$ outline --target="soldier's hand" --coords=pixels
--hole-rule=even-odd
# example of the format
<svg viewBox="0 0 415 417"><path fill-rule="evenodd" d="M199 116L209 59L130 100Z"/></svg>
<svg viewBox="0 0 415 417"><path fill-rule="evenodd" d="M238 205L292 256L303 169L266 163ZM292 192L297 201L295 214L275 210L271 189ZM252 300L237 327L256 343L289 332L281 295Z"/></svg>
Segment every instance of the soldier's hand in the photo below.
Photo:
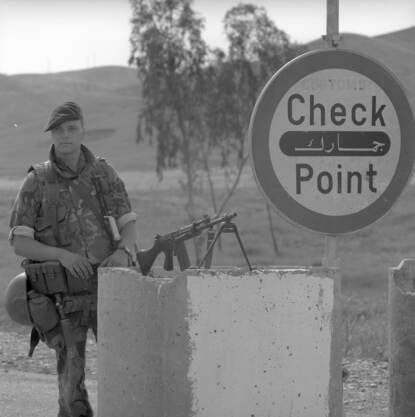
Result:
<svg viewBox="0 0 415 417"><path fill-rule="evenodd" d="M79 278L83 279L87 279L93 275L93 270L92 265L87 258L72 252L64 250L66 251L62 251L59 261L68 271Z"/></svg>

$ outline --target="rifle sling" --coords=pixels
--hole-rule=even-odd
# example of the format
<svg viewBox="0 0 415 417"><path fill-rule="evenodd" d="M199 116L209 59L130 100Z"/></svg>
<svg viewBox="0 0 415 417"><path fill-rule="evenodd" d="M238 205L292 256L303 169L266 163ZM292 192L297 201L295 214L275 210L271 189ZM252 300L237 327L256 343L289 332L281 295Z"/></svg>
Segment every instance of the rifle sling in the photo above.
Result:
<svg viewBox="0 0 415 417"><path fill-rule="evenodd" d="M62 243L60 237L58 226L58 206L60 185L58 181L56 172L53 167L47 172L45 184L46 190L46 202L47 200L46 209L47 217L50 219L52 227L52 231L55 239L58 246L61 246ZM42 169L46 169L43 166Z"/></svg>
<svg viewBox="0 0 415 417"><path fill-rule="evenodd" d="M47 217L51 220L52 226L52 230L57 244L61 247L62 243L59 232L58 223L58 211L59 183L47 183L48 195L53 197L48 201L47 208Z"/></svg>

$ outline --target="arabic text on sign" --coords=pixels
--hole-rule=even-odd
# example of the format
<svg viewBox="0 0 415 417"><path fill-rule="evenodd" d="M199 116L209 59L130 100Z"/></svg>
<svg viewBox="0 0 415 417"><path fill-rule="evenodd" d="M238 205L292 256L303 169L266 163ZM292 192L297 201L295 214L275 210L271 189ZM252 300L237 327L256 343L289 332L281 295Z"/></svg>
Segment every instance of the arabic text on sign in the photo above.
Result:
<svg viewBox="0 0 415 417"><path fill-rule="evenodd" d="M375 131L288 131L281 136L279 144L282 153L288 156L339 156L344 157L348 156L365 157L365 156L376 157L384 156L389 152L391 143L389 136L385 132Z"/></svg>

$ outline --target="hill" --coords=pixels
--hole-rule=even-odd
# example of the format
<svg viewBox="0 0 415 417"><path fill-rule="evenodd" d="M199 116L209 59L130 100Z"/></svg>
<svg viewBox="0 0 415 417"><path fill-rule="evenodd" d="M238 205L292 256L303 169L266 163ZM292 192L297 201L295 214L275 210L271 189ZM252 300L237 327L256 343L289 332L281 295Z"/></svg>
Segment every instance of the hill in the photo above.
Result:
<svg viewBox="0 0 415 417"><path fill-rule="evenodd" d="M2 111L0 115L0 177L21 178L29 165L45 159L50 142L50 137L42 132L51 111L56 105L68 100L73 100L79 103L84 110L87 133L87 142L94 152L109 159L117 169L123 171L154 170L156 148L142 142L138 147L135 142L137 118L140 106L140 86L134 69L120 66L108 66L76 71L46 74L24 74L9 76L0 74L0 104ZM415 27L404 30L372 38L356 34L343 34L341 47L357 51L375 58L392 70L404 86L415 109ZM312 50L327 47L321 39L309 43L307 47Z"/></svg>
<svg viewBox="0 0 415 417"><path fill-rule="evenodd" d="M415 26L398 31L382 35L375 37L377 38L391 43L415 52Z"/></svg>
<svg viewBox="0 0 415 417"><path fill-rule="evenodd" d="M47 74L23 74L10 76L0 75L0 105L2 109L0 116L0 139L1 143L0 164L0 177L22 177L31 163L45 161L50 143L50 136L42 132L52 109L58 104L68 100L73 100L80 104L84 112L87 134L86 143L99 155L109 158L116 168L124 170L153 170L155 149L146 144L142 144L138 147L135 142L137 117L140 104L140 89L135 69L113 66L66 72Z"/></svg>
<svg viewBox="0 0 415 417"><path fill-rule="evenodd" d="M382 63L392 71L402 83L412 104L415 109L415 74L414 70L415 66L415 27L378 37L368 37L363 35L348 33L341 34L342 38L339 47L345 49L356 51L371 57ZM322 40L316 40L306 45L311 50L326 48L326 43Z"/></svg>

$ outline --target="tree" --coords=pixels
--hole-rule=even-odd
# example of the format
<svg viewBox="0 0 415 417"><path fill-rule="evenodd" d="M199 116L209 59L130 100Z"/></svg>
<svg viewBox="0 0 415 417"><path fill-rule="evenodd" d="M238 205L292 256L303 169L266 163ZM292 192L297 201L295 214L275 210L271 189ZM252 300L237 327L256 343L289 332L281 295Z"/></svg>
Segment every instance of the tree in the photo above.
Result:
<svg viewBox="0 0 415 417"><path fill-rule="evenodd" d="M133 10L130 64L135 64L142 83L143 108L139 116L138 129L138 140L142 138L143 131L157 140L157 155L156 170L161 178L165 168L180 166L185 172L187 196L186 210L191 221L195 218L194 198L196 182L200 165L200 139L201 99L200 89L202 88L203 68L207 51L207 46L200 35L203 25L202 19L198 17L192 9L190 0L130 0Z"/></svg>
<svg viewBox="0 0 415 417"><path fill-rule="evenodd" d="M209 180L212 203L216 213L221 213L230 199L240 180L242 172L248 158L246 138L251 113L260 91L271 76L277 70L286 62L304 50L300 46L290 43L288 36L276 27L272 20L268 17L264 8L255 6L251 4L239 4L228 11L225 16L224 21L225 32L229 42L228 57L221 51L217 51L208 71L211 88L208 95L205 118L210 142L220 149L222 167L236 167L233 182L228 188L219 205L212 181ZM274 250L277 254L278 248L274 234L271 213L267 204L267 213ZM205 162L204 167L211 179L210 164Z"/></svg>
<svg viewBox="0 0 415 417"><path fill-rule="evenodd" d="M184 188L187 193L186 211L191 222L195 217L195 197L200 171L206 171L212 203L215 214L221 214L239 183L248 156L246 138L250 116L260 90L273 73L284 63L298 52L285 33L279 30L269 18L263 8L248 4L240 4L227 12L224 21L225 32L229 42L228 54L218 49L211 52L201 37L203 22L191 8L191 0L130 0L133 9L130 64L135 64L142 83L142 94L143 104L137 127L137 139L142 140L143 134L156 139L157 147L156 171L162 179L163 169L178 166L185 172ZM212 173L212 167L217 166L217 159L226 179L226 191L218 198ZM271 233L273 229L271 215L268 211ZM196 257L200 252L196 249Z"/></svg>

